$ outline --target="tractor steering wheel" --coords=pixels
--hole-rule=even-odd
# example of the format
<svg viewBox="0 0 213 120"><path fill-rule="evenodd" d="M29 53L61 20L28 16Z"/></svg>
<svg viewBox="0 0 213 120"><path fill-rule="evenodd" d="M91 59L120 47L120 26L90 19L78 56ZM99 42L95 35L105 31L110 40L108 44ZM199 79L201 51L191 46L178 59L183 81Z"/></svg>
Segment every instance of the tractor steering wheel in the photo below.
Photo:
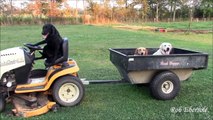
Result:
<svg viewBox="0 0 213 120"><path fill-rule="evenodd" d="M35 46L31 44L24 44L24 46L28 48L32 51L40 50L44 50L39 46Z"/></svg>

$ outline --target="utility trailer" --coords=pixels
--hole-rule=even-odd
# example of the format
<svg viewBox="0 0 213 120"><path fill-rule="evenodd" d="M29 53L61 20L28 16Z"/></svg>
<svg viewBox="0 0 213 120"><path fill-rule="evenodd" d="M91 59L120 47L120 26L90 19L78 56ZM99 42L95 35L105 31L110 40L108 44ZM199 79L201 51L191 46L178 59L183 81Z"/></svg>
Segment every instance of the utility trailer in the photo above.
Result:
<svg viewBox="0 0 213 120"><path fill-rule="evenodd" d="M153 96L157 99L164 100L168 100L172 99L176 97L180 89L180 82L188 79L192 74L193 70L207 69L208 59L208 54L205 53L188 50L177 48L173 48L173 49L170 55L151 55L159 48L148 48L149 54L145 56L134 55L135 48L110 48L110 60L115 66L118 70L123 79L122 78L122 82L129 82L132 84L142 84L149 83L151 92Z"/></svg>

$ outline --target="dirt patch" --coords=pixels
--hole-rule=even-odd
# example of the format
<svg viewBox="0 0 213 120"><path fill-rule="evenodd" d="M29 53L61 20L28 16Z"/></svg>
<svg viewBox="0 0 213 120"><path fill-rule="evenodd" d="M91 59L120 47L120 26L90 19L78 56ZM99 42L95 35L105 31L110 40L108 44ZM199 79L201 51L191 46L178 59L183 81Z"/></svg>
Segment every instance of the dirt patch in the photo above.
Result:
<svg viewBox="0 0 213 120"><path fill-rule="evenodd" d="M124 25L120 26L113 26L113 28L120 29L131 30L136 31L145 30L149 31L164 32L168 32L183 33L190 32L199 34L203 34L212 33L212 31L208 30L192 30L188 31L190 30L180 29L171 29L161 28L149 26L135 26L127 25Z"/></svg>
<svg viewBox="0 0 213 120"><path fill-rule="evenodd" d="M155 31L156 27L146 26L134 26L126 25L124 26L112 26L115 28L120 29L133 30L137 31L144 30Z"/></svg>
<svg viewBox="0 0 213 120"><path fill-rule="evenodd" d="M171 30L167 30L167 32L186 32L184 33L189 32L200 34L204 34L211 33L213 31L205 30L191 30L177 29L169 29Z"/></svg>

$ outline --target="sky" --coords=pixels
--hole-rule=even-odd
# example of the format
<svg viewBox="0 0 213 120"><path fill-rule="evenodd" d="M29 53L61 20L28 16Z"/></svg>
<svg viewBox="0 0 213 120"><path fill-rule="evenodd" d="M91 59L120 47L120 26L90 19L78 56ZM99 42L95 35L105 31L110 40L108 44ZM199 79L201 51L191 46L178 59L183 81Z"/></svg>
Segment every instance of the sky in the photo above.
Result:
<svg viewBox="0 0 213 120"><path fill-rule="evenodd" d="M28 0L13 0L13 6L21 8L23 7L22 4L22 3L27 2L31 2ZM72 7L75 8L76 6L76 0L68 0L68 4ZM83 0L78 0L77 5L78 8L83 9ZM9 3L9 0L7 0L5 1ZM98 0L93 0L96 1Z"/></svg>
<svg viewBox="0 0 213 120"><path fill-rule="evenodd" d="M13 0L13 5L16 7L22 8L22 6L23 8L22 3L27 2L31 2L28 0ZM77 0L77 7L80 9L84 9L83 4L83 0ZM68 0L68 3L71 7L76 8L76 0ZM111 0L111 6L115 6L116 5L115 0ZM103 0L92 0L95 2L99 3L105 1ZM85 4L86 7L87 5L86 0L84 0ZM130 4L132 0L128 0L128 1ZM7 0L5 1L9 3L9 0Z"/></svg>

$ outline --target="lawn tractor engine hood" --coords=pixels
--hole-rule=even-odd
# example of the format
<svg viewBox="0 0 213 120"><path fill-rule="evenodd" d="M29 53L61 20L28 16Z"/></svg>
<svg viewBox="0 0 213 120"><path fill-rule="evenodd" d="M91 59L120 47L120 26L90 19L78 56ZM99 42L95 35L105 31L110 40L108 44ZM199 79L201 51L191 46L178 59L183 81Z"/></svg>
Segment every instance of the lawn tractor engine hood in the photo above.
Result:
<svg viewBox="0 0 213 120"><path fill-rule="evenodd" d="M11 70L21 67L25 65L25 56L24 51L23 49L19 47L14 47L16 48L11 48L0 51L0 78L2 78L3 74Z"/></svg>

